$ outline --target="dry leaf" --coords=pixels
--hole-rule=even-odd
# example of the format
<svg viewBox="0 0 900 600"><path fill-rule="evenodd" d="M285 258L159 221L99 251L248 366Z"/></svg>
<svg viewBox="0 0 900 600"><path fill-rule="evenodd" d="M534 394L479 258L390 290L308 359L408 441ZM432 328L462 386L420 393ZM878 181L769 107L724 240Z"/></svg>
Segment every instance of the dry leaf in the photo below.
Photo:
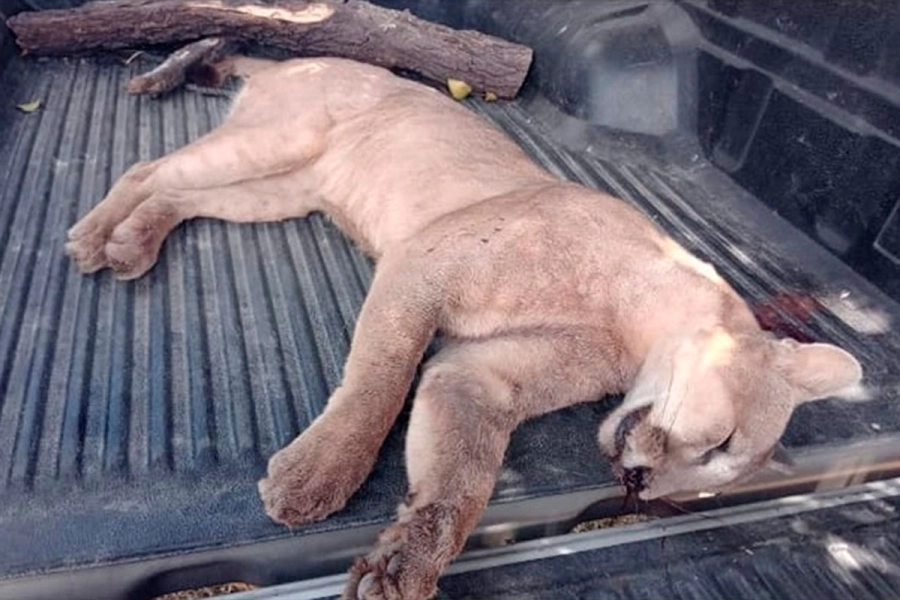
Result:
<svg viewBox="0 0 900 600"><path fill-rule="evenodd" d="M472 91L472 87L464 81L451 78L447 80L447 86L453 98L457 100L461 100L467 97Z"/></svg>
<svg viewBox="0 0 900 600"><path fill-rule="evenodd" d="M124 62L124 65L129 65L136 59L143 54L143 51L136 51L130 55Z"/></svg>
<svg viewBox="0 0 900 600"><path fill-rule="evenodd" d="M484 94L484 100L487 102L493 102L498 100L498 97L496 93L489 91Z"/></svg>
<svg viewBox="0 0 900 600"><path fill-rule="evenodd" d="M27 113L32 113L38 110L42 105L41 99L37 99L32 101L20 104L18 104L16 108L21 111Z"/></svg>

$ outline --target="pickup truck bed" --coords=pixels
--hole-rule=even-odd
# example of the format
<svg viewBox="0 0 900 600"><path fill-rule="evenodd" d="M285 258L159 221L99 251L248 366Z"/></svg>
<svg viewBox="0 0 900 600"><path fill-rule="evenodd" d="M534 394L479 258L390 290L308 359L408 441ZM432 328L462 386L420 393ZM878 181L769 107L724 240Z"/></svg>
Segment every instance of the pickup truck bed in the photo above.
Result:
<svg viewBox="0 0 900 600"><path fill-rule="evenodd" d="M290 531L268 521L254 488L269 455L295 437L320 411L339 377L356 316L371 277L372 265L323 217L252 226L200 220L181 226L166 242L157 267L137 282L116 282L108 272L82 277L63 254L65 230L101 198L117 176L136 160L157 157L203 134L223 119L233 87L217 95L188 89L158 98L127 96L122 85L150 63L111 56L46 60L17 56L7 43L0 66L0 496L0 598L136 598L216 581L242 580L267 585L337 574L370 543L405 491L402 417L381 454L374 474L344 510L324 522ZM538 59L528 85L516 102L466 102L507 132L533 157L556 174L610 192L638 206L681 242L711 263L754 304L786 292L813 295L823 306L806 321L782 314L794 330L810 338L838 343L861 359L875 398L866 404L822 402L800 408L784 439L799 457L794 475L765 474L735 493L701 507L729 506L827 486L838 487L897 474L900 455L900 349L898 273L890 261L867 260L862 246L890 248L898 208L880 206L900 197L897 177L859 179L880 204L874 208L825 195L820 204L869 218L860 234L851 217L821 221L815 209L792 210L774 167L767 182L758 174L777 151L785 161L799 155L792 146L773 150L767 128L801 127L784 115L808 109L806 145L826 158L792 170L798 202L809 200L810 181L832 166L829 143L855 118L851 137L868 143L852 160L883 153L883 169L898 164L881 146L897 149L892 130L845 107L825 106L769 66L758 69L737 49L708 41L723 29L763 39L753 27L702 2L678 3L615 2L527 3L519 15L512 3L499 2L491 13L483 3L388 2L458 26L477 27L534 45ZM621 492L595 444L596 428L615 398L534 419L515 434L486 520L471 542L472 551L528 557L529 544L564 547L573 536L560 536L581 519L622 512ZM506 576L450 574L443 589L453 597L527 594L528 581L579 596L602 588L598 573L578 575L596 548L579 550L570 570L503 563ZM674 543L667 558L637 553L644 574L690 558ZM608 108L617 92L645 110L646 119L635 119L628 105ZM590 37L603 47L598 55L580 59L574 50ZM759 566L781 560L770 552L740 558ZM898 112L896 87L875 89ZM33 113L17 110L16 105L39 99L43 105ZM764 107L734 99L757 96L766 91ZM669 518L636 526L661 532ZM739 126L757 119L749 132Z"/></svg>

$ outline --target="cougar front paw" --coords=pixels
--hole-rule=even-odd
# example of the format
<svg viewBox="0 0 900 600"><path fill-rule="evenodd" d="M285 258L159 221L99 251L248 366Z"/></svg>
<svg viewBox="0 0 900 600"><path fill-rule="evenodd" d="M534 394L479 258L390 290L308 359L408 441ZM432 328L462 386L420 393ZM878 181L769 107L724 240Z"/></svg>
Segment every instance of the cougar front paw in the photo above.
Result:
<svg viewBox="0 0 900 600"><path fill-rule="evenodd" d="M423 548L416 549L416 543L410 540L406 524L395 524L388 528L379 536L379 540L373 551L365 557L357 559L350 571L350 578L341 600L428 600L436 595L440 566L429 562L429 553Z"/></svg>
<svg viewBox="0 0 900 600"><path fill-rule="evenodd" d="M315 431L309 430L273 456L268 463L268 476L258 481L258 489L267 513L271 519L289 527L321 520L344 507L348 499L364 481L372 466L371 461L361 458L368 455L352 451L332 437L327 441Z"/></svg>

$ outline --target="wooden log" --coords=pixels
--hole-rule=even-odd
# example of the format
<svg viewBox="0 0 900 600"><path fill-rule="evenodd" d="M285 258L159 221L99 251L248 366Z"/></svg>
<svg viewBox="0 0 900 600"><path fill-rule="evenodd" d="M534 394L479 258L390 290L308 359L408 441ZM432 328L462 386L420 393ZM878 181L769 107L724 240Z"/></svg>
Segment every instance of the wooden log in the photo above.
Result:
<svg viewBox="0 0 900 600"><path fill-rule="evenodd" d="M69 55L97 51L185 43L212 37L229 38L287 50L301 56L333 56L349 58L386 67L407 70L441 83L454 79L466 81L474 90L508 98L516 96L533 58L530 48L472 30L456 30L417 18L406 12L391 10L360 0L335 1L281 0L276 4L263 4L253 0L103 0L72 9L23 12L9 19L8 24L23 52L44 55Z"/></svg>

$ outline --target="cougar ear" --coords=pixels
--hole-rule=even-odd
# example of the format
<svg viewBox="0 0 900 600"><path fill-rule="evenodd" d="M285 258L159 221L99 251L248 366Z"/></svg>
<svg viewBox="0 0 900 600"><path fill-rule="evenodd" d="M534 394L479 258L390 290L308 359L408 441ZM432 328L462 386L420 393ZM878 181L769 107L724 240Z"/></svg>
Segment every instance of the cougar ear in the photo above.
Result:
<svg viewBox="0 0 900 600"><path fill-rule="evenodd" d="M794 389L797 404L829 397L840 397L850 400L864 400L868 397L861 383L863 374L861 365L851 354L831 344L819 343L804 344L788 339L778 341L779 347L779 365L781 373Z"/></svg>

